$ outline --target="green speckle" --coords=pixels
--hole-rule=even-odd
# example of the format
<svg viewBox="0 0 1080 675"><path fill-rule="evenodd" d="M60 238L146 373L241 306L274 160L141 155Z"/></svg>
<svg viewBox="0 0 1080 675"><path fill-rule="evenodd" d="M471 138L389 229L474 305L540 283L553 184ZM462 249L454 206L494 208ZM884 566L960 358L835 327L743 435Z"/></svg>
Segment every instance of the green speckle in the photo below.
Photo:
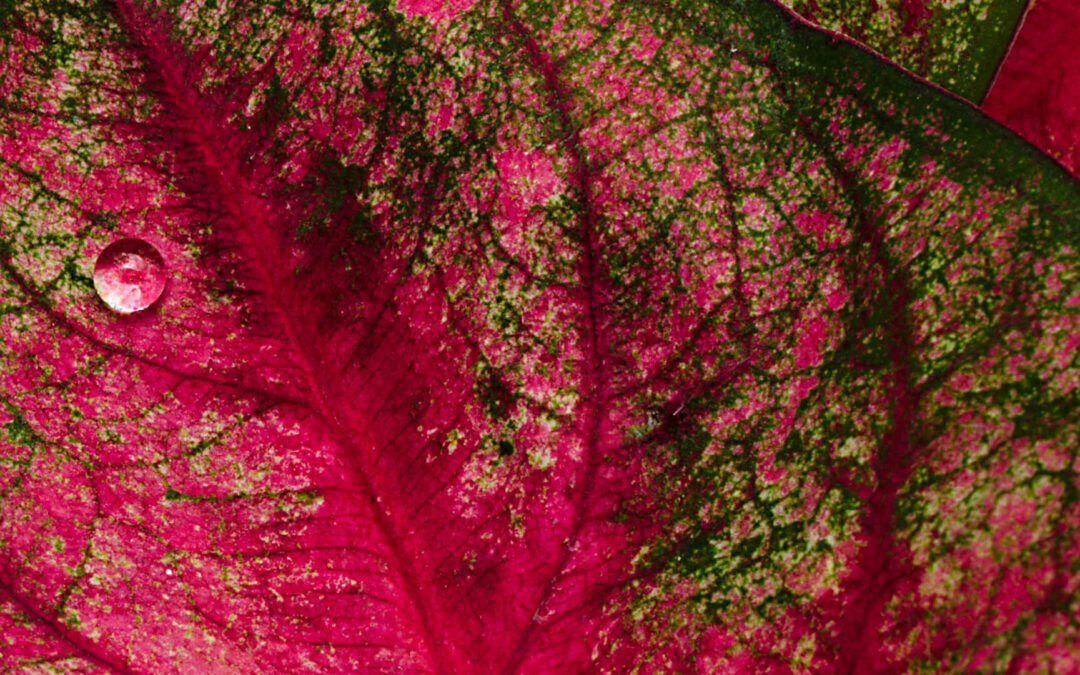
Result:
<svg viewBox="0 0 1080 675"><path fill-rule="evenodd" d="M20 414L16 413L13 419L5 424L4 426L12 443L19 445L28 446L32 444L35 439L35 435L32 428Z"/></svg>
<svg viewBox="0 0 1080 675"><path fill-rule="evenodd" d="M77 629L81 627L81 619L77 610L72 609L68 609L63 619L64 624L72 628Z"/></svg>

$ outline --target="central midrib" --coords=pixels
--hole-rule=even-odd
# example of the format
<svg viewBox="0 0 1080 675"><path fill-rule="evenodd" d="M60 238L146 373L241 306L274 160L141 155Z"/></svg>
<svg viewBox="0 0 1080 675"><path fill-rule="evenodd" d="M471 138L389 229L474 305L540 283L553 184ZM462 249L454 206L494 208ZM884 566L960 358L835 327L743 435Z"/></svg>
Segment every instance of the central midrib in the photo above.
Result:
<svg viewBox="0 0 1080 675"><path fill-rule="evenodd" d="M153 66L163 80L168 98L186 127L180 130L190 136L207 179L251 254L252 266L272 311L276 314L289 344L296 355L310 399L309 407L326 425L345 456L360 459L360 467L353 466L353 478L369 496L374 519L394 559L395 566L420 625L419 636L427 650L433 670L440 673L457 672L444 646L446 642L436 629L436 610L427 599L433 596L424 588L413 557L405 548L399 527L373 482L368 478L375 448L369 437L357 442L357 430L342 422L329 401L328 388L320 374L334 371L324 367L319 341L298 326L293 309L302 307L301 295L289 275L276 275L273 270L284 268L275 263L274 244L278 239L264 206L221 137L220 130L199 104L200 96L186 84L171 56L166 41L135 8L125 1L118 5L123 25L144 46Z"/></svg>
<svg viewBox="0 0 1080 675"><path fill-rule="evenodd" d="M588 401L584 431L584 474L575 494L572 520L558 559L529 620L511 651L501 672L505 675L512 675L520 670L544 613L569 565L586 520L586 510L598 470L601 417L600 383L604 381L602 351L599 340L595 292L598 279L595 251L597 246L588 161L583 148L579 129L574 125L571 113L571 102L556 66L521 22L515 16L510 1L503 1L503 20L524 52L527 66L542 78L547 95L547 103L556 111L562 136L572 163L571 177L580 195L581 202L580 227L583 252L579 275L582 281L585 318L581 338L587 349L582 401Z"/></svg>

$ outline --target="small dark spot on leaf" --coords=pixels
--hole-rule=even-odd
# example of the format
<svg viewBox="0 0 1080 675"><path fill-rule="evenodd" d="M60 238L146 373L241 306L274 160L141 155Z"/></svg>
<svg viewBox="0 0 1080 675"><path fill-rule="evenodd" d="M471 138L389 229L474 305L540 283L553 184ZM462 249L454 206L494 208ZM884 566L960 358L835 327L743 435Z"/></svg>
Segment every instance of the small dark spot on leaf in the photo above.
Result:
<svg viewBox="0 0 1080 675"><path fill-rule="evenodd" d="M487 370L478 375L474 389L480 401L484 406L487 413L490 417L497 420L507 417L514 402L512 392L509 387L495 371Z"/></svg>

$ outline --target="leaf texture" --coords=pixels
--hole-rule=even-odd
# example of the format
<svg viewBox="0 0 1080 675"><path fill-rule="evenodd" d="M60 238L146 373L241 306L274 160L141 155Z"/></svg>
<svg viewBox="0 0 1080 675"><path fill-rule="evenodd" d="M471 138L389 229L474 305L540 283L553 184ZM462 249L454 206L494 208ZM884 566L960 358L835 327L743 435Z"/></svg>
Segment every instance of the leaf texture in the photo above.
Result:
<svg viewBox="0 0 1080 675"><path fill-rule="evenodd" d="M1080 186L1059 167L967 104L921 83L862 48L817 31L771 2L581 3L420 1L398 3L57 2L5 4L0 120L0 301L0 667L11 672L363 672L367 673L1068 671L1077 668L1078 379ZM171 273L164 297L147 312L115 315L95 298L90 276L96 254L118 237L144 238L161 250Z"/></svg>

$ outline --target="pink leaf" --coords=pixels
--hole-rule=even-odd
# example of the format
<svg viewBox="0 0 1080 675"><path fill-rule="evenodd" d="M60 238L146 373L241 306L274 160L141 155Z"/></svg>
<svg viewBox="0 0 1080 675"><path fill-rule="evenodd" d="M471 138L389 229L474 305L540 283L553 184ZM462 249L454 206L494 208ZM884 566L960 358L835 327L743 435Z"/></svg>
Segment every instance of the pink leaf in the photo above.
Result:
<svg viewBox="0 0 1080 675"><path fill-rule="evenodd" d="M1063 28L1080 23L1080 4L1072 0L1041 0L1030 7L983 103L986 111L1059 161L1074 174L1080 174L1080 48L1073 32Z"/></svg>
<svg viewBox="0 0 1080 675"><path fill-rule="evenodd" d="M768 2L631 4L393 3L38 3L4 3L0 78L0 667L13 671L232 673L845 672L1068 668L1076 661L1078 439L1078 183L976 110ZM157 301L107 306L91 278L100 253L121 240L132 250L161 252L166 283ZM117 277L128 286L162 279L155 273Z"/></svg>

